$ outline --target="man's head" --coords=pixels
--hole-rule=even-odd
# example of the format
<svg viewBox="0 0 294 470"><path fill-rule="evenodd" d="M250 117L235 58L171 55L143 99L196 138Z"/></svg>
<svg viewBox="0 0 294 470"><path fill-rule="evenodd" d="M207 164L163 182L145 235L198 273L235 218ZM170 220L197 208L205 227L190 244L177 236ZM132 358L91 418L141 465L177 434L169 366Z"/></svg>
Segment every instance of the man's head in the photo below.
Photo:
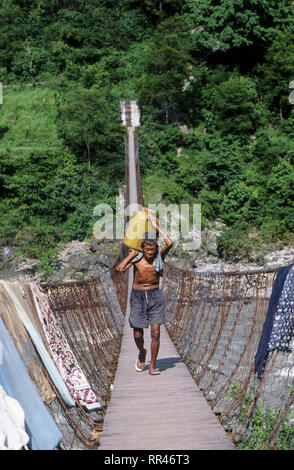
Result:
<svg viewBox="0 0 294 470"><path fill-rule="evenodd" d="M142 240L142 244L141 245L143 253L146 259L149 261L153 260L156 255L157 255L158 251L158 244L156 240L154 239L150 239L146 238Z"/></svg>

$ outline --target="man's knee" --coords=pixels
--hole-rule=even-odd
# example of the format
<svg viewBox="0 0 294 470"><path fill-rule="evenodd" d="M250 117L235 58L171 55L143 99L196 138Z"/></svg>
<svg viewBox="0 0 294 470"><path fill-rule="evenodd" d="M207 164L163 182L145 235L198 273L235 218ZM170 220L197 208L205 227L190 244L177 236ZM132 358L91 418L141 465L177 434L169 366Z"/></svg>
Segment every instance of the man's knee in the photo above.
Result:
<svg viewBox="0 0 294 470"><path fill-rule="evenodd" d="M159 340L160 336L160 325L158 324L155 324L151 325L151 338L154 340Z"/></svg>
<svg viewBox="0 0 294 470"><path fill-rule="evenodd" d="M134 337L135 339L139 339L143 338L143 329L139 328L141 329L137 328L134 328Z"/></svg>

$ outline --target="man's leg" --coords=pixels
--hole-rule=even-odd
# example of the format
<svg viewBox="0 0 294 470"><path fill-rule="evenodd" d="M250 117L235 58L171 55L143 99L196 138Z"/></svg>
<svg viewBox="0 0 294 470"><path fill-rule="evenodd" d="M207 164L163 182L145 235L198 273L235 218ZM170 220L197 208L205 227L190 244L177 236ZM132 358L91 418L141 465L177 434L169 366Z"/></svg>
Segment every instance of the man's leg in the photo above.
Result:
<svg viewBox="0 0 294 470"><path fill-rule="evenodd" d="M157 375L160 373L159 369L156 369L155 364L156 366L156 361L158 354L160 343L160 324L151 324L151 359L149 367L149 373L152 374Z"/></svg>
<svg viewBox="0 0 294 470"><path fill-rule="evenodd" d="M143 328L133 328L134 339L137 347L139 351L138 359L136 363L136 367L137 371L143 370L145 365L146 353L146 349L144 349L144 335Z"/></svg>

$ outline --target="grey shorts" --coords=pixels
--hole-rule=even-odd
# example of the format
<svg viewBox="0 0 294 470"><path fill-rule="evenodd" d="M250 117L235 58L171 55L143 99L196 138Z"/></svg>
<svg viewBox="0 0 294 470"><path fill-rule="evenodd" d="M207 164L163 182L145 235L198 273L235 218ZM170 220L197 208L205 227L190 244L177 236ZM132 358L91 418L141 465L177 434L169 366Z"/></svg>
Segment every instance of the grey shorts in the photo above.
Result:
<svg viewBox="0 0 294 470"><path fill-rule="evenodd" d="M132 328L148 328L152 324L164 324L165 308L164 297L162 292L159 288L144 290L135 289L133 288L131 292L130 301L130 310L129 323Z"/></svg>

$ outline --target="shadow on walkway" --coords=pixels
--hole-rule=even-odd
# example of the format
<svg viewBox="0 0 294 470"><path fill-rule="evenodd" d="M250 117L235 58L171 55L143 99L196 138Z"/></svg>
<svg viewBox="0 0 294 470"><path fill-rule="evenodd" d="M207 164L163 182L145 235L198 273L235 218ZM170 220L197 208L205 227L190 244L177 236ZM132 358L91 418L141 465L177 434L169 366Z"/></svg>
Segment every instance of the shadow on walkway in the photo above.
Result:
<svg viewBox="0 0 294 470"><path fill-rule="evenodd" d="M162 371L175 367L176 363L182 362L180 358L178 357L170 357L166 358L156 359L156 367L160 369Z"/></svg>

